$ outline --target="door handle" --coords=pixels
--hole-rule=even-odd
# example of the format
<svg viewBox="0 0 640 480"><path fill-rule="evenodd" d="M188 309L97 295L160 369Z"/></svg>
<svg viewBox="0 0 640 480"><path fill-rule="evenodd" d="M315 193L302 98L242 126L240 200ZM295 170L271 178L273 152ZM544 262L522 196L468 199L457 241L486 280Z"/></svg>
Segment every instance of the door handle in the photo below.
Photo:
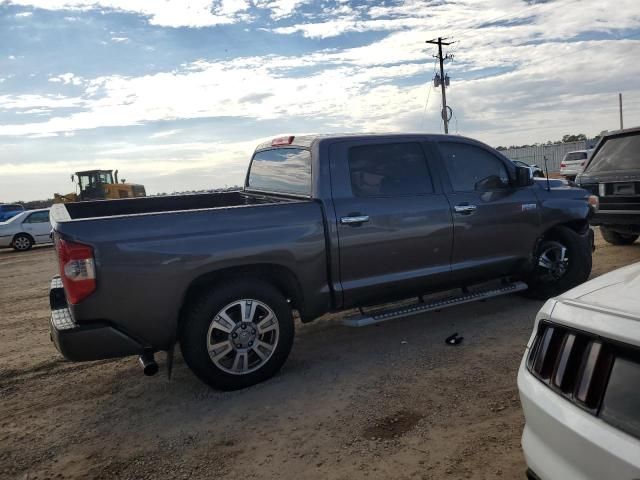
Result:
<svg viewBox="0 0 640 480"><path fill-rule="evenodd" d="M466 215L474 213L477 209L478 208L474 205L455 205L454 209L456 213L464 214Z"/></svg>
<svg viewBox="0 0 640 480"><path fill-rule="evenodd" d="M366 222L370 219L368 215L360 215L358 216L351 216L341 217L340 222L341 224L345 225L349 225L360 224Z"/></svg>

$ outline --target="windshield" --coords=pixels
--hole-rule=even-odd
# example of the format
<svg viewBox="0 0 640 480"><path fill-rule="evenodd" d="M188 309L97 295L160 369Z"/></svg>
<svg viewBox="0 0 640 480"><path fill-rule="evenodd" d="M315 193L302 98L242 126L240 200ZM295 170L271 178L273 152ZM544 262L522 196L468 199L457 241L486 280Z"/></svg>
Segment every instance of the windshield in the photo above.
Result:
<svg viewBox="0 0 640 480"><path fill-rule="evenodd" d="M309 151L301 148L279 148L256 153L252 162L246 187L265 191L307 195L311 195L311 156Z"/></svg>
<svg viewBox="0 0 640 480"><path fill-rule="evenodd" d="M587 167L586 172L592 173L597 172L613 171L636 170L640 170L640 135L636 133L613 137L606 140Z"/></svg>
<svg viewBox="0 0 640 480"><path fill-rule="evenodd" d="M99 184L112 184L113 180L112 173L108 171L102 172L94 172L87 174L82 174L79 176L79 180L81 191L89 187L95 187Z"/></svg>

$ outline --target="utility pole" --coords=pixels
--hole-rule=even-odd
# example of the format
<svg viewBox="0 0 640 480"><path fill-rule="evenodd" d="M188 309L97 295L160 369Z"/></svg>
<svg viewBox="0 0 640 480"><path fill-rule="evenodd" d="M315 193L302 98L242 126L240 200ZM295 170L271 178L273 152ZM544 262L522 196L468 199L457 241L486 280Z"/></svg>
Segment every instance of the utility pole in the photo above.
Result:
<svg viewBox="0 0 640 480"><path fill-rule="evenodd" d="M441 86L442 102L442 110L441 114L444 126L444 133L448 135L448 115L446 97L446 92L445 90L449 83L449 79L448 74L445 78L444 67L444 61L453 58L453 56L448 54L443 57L442 47L443 45L447 46L452 44L454 42L445 42L446 38L438 37L437 40L433 39L425 42L431 44L438 45L438 55L435 57L439 59L440 70L440 74L434 78L434 84L436 87Z"/></svg>
<svg viewBox="0 0 640 480"><path fill-rule="evenodd" d="M621 131L624 127L623 126L623 116L622 99L622 95L623 94L619 93L619 108L620 126Z"/></svg>

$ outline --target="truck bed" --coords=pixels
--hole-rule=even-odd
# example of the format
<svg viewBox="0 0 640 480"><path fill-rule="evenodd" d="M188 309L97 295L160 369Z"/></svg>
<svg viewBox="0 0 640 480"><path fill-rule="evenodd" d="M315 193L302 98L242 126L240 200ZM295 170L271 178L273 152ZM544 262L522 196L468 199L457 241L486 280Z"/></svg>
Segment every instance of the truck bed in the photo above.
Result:
<svg viewBox="0 0 640 480"><path fill-rule="evenodd" d="M240 206L289 202L294 200L284 197L270 197L260 196L239 191L213 193L132 198L113 200L104 200L70 203L54 207L54 218L59 221L106 217L196 210L226 207L236 207Z"/></svg>
<svg viewBox="0 0 640 480"><path fill-rule="evenodd" d="M299 280L308 301L305 306L324 313L329 307L329 294L324 219L320 203L310 199L271 195L267 196L240 191L218 193L57 204L52 208L51 221L55 234L64 240L90 246L94 252L97 290L78 304L68 306L71 315L78 324L106 324L116 327L141 343L166 348L175 336L177 321L188 290L204 276L230 268L255 268L273 265Z"/></svg>

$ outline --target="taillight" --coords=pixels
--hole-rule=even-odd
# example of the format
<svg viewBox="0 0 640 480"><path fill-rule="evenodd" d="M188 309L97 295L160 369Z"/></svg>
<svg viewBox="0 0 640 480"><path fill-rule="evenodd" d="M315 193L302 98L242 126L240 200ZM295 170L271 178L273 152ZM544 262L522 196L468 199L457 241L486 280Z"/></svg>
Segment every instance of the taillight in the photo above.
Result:
<svg viewBox="0 0 640 480"><path fill-rule="evenodd" d="M560 166L561 168L565 168L567 166L566 163L562 162L561 162Z"/></svg>
<svg viewBox="0 0 640 480"><path fill-rule="evenodd" d="M77 304L91 294L96 288L95 271L95 267L92 247L86 245L65 240L58 237L56 241L61 276L67 298L70 304Z"/></svg>

